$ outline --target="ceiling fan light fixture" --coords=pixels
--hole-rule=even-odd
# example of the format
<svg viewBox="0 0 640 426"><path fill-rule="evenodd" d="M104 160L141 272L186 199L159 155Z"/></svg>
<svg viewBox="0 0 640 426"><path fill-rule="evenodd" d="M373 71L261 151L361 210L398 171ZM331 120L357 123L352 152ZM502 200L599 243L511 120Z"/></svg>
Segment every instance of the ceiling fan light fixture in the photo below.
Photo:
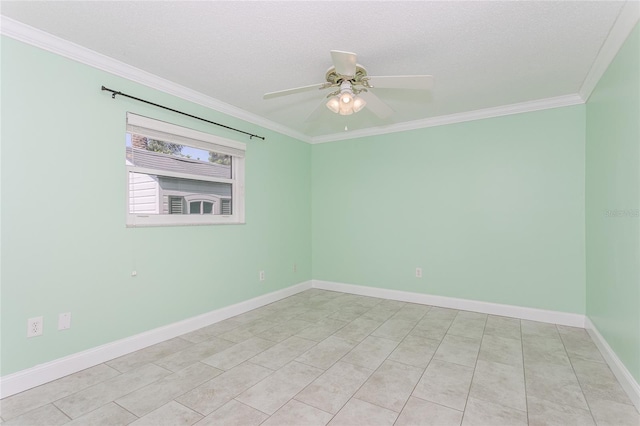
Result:
<svg viewBox="0 0 640 426"><path fill-rule="evenodd" d="M349 91L343 91L340 96L340 99L341 103L349 104L353 99L353 94Z"/></svg>
<svg viewBox="0 0 640 426"><path fill-rule="evenodd" d="M333 96L327 101L326 105L328 109L335 113L339 113L341 104L339 99L337 96Z"/></svg>
<svg viewBox="0 0 640 426"><path fill-rule="evenodd" d="M340 106L339 113L341 115L350 115L354 113L353 104L352 102L346 104L342 102L340 102Z"/></svg>
<svg viewBox="0 0 640 426"><path fill-rule="evenodd" d="M355 112L359 112L365 105L366 107L366 101L360 97L358 96L357 95L354 99L353 106L353 111Z"/></svg>

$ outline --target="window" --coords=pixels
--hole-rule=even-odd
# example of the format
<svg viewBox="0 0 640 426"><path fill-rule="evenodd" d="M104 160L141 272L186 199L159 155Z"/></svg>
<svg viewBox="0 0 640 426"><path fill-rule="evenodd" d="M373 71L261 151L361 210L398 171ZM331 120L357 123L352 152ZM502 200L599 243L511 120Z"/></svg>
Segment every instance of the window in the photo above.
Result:
<svg viewBox="0 0 640 426"><path fill-rule="evenodd" d="M244 223L244 168L245 144L157 120L128 113L125 158L127 174L127 226L198 225L230 223Z"/></svg>

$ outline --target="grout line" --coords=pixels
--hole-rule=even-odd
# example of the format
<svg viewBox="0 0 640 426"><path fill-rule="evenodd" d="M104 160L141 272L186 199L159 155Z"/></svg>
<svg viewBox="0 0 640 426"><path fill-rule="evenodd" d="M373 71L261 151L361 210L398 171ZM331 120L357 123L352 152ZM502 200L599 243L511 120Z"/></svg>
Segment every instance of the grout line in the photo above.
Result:
<svg viewBox="0 0 640 426"><path fill-rule="evenodd" d="M126 408L119 404L114 400L112 401L110 403L112 402L112 403L133 415L137 420L142 417L144 416L138 416ZM109 404L109 403L108 403L104 405L100 407L100 408L105 406ZM89 414L87 413L82 416ZM79 418L82 417L81 415ZM93 411L95 411L94 409Z"/></svg>
<svg viewBox="0 0 640 426"><path fill-rule="evenodd" d="M558 333L566 355L572 370L580 389L591 416L594 422L594 424L598 424L592 411L588 400L581 383L576 372L572 361L566 348L565 342L562 338L562 334L558 330L557 325L555 325L556 330Z"/></svg>
<svg viewBox="0 0 640 426"><path fill-rule="evenodd" d="M520 335L521 348L522 358L522 366L524 382L525 399L525 403L527 419L527 423L530 424L529 413L528 400L527 383L526 374L524 350L524 338L522 332L522 325L521 320L518 320L518 324Z"/></svg>
<svg viewBox="0 0 640 426"><path fill-rule="evenodd" d="M483 328L482 335L482 336L480 340L480 345L478 348L478 352L473 370L472 377L470 382L466 400L465 399L465 404L463 412L463 422L466 411L466 408L470 397L470 393L473 382L475 375L480 352L482 344L482 341L484 337L484 333L486 328L486 323L488 318L488 314L485 320Z"/></svg>
<svg viewBox="0 0 640 426"><path fill-rule="evenodd" d="M248 407L252 409L260 412L268 416L265 420L266 422L272 415L267 413L263 411L258 408L254 407L239 400L236 398L241 394L238 394L230 400L225 403L213 412L210 414L212 414L219 410L229 403L230 401L234 401ZM273 414L274 414L282 408L286 403L285 404L277 409Z"/></svg>
<svg viewBox="0 0 640 426"><path fill-rule="evenodd" d="M404 410L409 400L413 395L418 385L422 380L427 370L434 358L436 354L453 323L459 312L459 309L455 316L451 321L448 326L443 337L439 341L439 342L432 355L429 361L425 367L420 377L414 386L406 401L401 410L400 413ZM418 323L432 310L433 306L432 305L428 311L425 314L412 330L412 332L416 328ZM432 402L431 400L427 402ZM450 406L446 408L451 408ZM437 404L440 405L442 404ZM397 418L396 421L397 423Z"/></svg>

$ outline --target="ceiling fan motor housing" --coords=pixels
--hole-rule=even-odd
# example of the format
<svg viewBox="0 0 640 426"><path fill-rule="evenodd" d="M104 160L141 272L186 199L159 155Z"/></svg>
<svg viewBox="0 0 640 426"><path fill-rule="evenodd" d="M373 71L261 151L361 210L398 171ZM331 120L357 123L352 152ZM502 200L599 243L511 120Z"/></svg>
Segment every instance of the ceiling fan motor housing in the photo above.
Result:
<svg viewBox="0 0 640 426"><path fill-rule="evenodd" d="M367 73L366 69L357 63L356 67L356 71L354 76L348 76L342 75L337 73L334 66L330 67L327 72L325 77L327 82L333 85L341 85L342 81L347 81L351 82L352 86L358 86L369 87Z"/></svg>

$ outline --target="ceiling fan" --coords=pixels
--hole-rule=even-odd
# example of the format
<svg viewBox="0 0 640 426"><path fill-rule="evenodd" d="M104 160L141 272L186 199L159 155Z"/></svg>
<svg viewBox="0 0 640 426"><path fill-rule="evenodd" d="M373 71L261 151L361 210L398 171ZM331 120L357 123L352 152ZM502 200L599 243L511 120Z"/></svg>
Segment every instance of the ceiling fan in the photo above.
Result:
<svg viewBox="0 0 640 426"><path fill-rule="evenodd" d="M268 99L305 92L313 90L336 89L327 95L328 101L320 105L306 121L312 121L321 113L323 104L332 112L342 115L349 115L357 112L366 106L373 114L382 119L389 117L394 111L377 96L370 91L375 88L415 90L430 90L433 83L433 77L429 75L369 76L365 68L357 62L357 57L355 53L333 50L331 54L333 65L326 72L326 82L290 89L267 93L262 98Z"/></svg>

